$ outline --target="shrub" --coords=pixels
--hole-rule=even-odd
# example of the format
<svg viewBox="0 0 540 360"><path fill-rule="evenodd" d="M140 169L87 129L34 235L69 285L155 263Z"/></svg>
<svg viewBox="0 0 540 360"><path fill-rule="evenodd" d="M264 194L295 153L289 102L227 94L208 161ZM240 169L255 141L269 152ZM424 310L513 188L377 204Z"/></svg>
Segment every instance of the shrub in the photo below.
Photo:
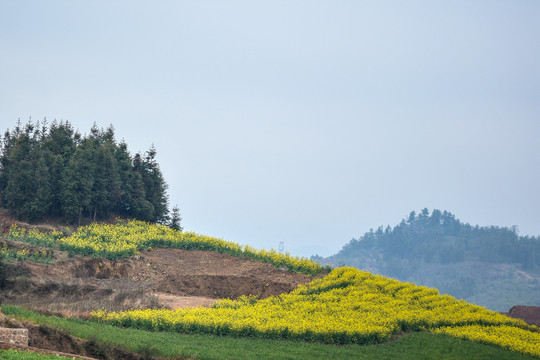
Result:
<svg viewBox="0 0 540 360"><path fill-rule="evenodd" d="M6 286L5 285L7 274L6 266L4 262L3 256L0 256L0 289L2 289Z"/></svg>

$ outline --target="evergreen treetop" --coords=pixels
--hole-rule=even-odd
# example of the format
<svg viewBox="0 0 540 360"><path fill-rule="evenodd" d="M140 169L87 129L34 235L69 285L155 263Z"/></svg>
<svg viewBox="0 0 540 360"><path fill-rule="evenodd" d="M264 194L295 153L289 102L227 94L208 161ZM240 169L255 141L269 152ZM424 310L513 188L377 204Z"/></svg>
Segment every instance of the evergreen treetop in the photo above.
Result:
<svg viewBox="0 0 540 360"><path fill-rule="evenodd" d="M375 231L371 230L357 239L353 238L336 256L352 256L364 253L368 250L379 250L387 261L404 259L420 261L431 263L457 263L463 261L481 261L493 263L513 263L522 265L525 269L531 269L540 266L540 237L522 236L518 235L517 227L475 226L460 221L450 212L435 209L430 214L428 209L424 209L418 215L413 210L407 218L393 228L387 227L384 231L382 226Z"/></svg>
<svg viewBox="0 0 540 360"><path fill-rule="evenodd" d="M0 139L0 205L10 210L11 214L21 220L36 221L46 217L61 217L71 223L80 223L83 217L94 220L107 218L112 215L130 217L145 221L165 223L169 220L167 186L156 159L156 150L153 144L146 153L131 156L124 141L118 143L115 139L115 132L112 125L105 129L101 129L94 123L88 135L83 136L67 121L53 121L50 126L45 119L42 123L30 121L22 127L20 119L12 130L8 129Z"/></svg>

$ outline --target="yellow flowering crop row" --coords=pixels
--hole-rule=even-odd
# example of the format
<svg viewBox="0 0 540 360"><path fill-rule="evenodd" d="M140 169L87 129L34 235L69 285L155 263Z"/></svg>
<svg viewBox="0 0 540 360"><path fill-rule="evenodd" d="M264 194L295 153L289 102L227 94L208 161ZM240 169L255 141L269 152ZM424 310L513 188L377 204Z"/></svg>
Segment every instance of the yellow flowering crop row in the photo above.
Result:
<svg viewBox="0 0 540 360"><path fill-rule="evenodd" d="M466 326L450 327L444 327L433 330L434 333L447 334L456 337L489 344L495 344L512 351L520 352L526 354L540 356L540 333L505 325L493 326L467 325Z"/></svg>
<svg viewBox="0 0 540 360"><path fill-rule="evenodd" d="M35 230L27 230L12 226L9 237L14 240L30 242L38 245L51 247L56 246L61 250L97 257L103 257L111 259L134 256L141 250L148 250L154 247L168 247L192 250L206 250L219 252L269 263L277 267L284 267L290 270L314 275L327 269L309 259L292 257L288 254L283 254L273 250L257 250L249 246L242 246L238 244L213 237L201 235L191 232L181 232L162 225L133 220L109 224L95 223L80 228L68 237L60 232L45 234Z"/></svg>
<svg viewBox="0 0 540 360"><path fill-rule="evenodd" d="M57 240L65 236L64 232L56 231L45 233L41 232L36 229L27 229L16 226L18 225L13 225L10 230L8 238L13 240L22 241L40 246L50 247L54 246Z"/></svg>
<svg viewBox="0 0 540 360"><path fill-rule="evenodd" d="M203 308L168 310L135 310L124 312L97 311L92 314L92 319L121 326L170 331L273 338L288 338L339 344L354 343L364 344L377 343L387 340L397 333L403 331L447 329L459 329L472 325L481 328L499 326L505 326L510 334L529 334L533 340L539 336L538 328L481 307L457 300L450 296L440 296L437 290L402 282L350 268L337 268L325 277L300 286L293 292L257 301L252 297L242 297L237 300L220 300L211 308ZM488 341L505 347L509 345L505 339L497 341ZM540 355L538 351L532 354Z"/></svg>
<svg viewBox="0 0 540 360"><path fill-rule="evenodd" d="M0 249L0 259L3 259L9 262L13 261L26 260L30 259L36 262L43 262L47 263L51 261L52 255L49 250L40 250L31 252L27 249L20 249L18 250L14 249L10 249L6 243L4 243Z"/></svg>

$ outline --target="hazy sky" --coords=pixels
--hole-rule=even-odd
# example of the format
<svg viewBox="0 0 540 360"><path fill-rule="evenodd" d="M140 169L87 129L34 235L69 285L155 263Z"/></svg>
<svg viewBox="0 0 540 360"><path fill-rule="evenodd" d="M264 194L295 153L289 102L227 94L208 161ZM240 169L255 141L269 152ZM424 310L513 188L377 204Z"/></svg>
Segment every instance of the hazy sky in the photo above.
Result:
<svg viewBox="0 0 540 360"><path fill-rule="evenodd" d="M276 248L282 240L286 250L296 255L332 255L352 238L380 225L395 225L412 211L424 208L447 210L470 224L508 226L517 225L521 234L540 235L540 0L390 1L252 1L47 1L1 0L0 5L0 130L13 127L17 120L65 119L85 134L95 121L101 128L113 123L118 139L125 138L131 152L146 151L154 142L158 160L169 186L170 204L180 206L185 229L261 248Z"/></svg>

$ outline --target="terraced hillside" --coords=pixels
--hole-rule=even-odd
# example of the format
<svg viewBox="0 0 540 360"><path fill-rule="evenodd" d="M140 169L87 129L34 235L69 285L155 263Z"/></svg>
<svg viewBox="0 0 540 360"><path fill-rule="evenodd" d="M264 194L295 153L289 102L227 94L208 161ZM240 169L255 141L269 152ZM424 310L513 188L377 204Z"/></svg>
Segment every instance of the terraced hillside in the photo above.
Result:
<svg viewBox="0 0 540 360"><path fill-rule="evenodd" d="M209 306L219 298L232 298L252 294L262 298L291 291L298 285L312 280L313 276L289 271L262 262L213 251L191 250L158 247L137 253L133 256L114 259L81 255L64 250L59 250L53 240L53 235L14 227L11 235L0 242L0 248L7 259L7 279L5 288L1 295L4 301L42 310L77 316L86 316L93 310L104 308L115 310L138 308L168 308L173 309L190 306Z"/></svg>
<svg viewBox="0 0 540 360"><path fill-rule="evenodd" d="M540 358L540 333L538 328L529 324L447 296L441 296L436 290L401 282L350 268L339 268L330 272L314 263L274 252L260 251L221 240L188 233L175 232L160 226L134 222L122 222L115 225L94 225L82 228L72 233L43 233L14 227L5 242L4 255L11 260L4 301L48 311L58 311L65 315L90 316L91 321L120 327L181 334L204 334L240 338L260 338L274 341L291 340L333 344L348 344L359 345L384 343L408 334L419 333L442 334Z"/></svg>

